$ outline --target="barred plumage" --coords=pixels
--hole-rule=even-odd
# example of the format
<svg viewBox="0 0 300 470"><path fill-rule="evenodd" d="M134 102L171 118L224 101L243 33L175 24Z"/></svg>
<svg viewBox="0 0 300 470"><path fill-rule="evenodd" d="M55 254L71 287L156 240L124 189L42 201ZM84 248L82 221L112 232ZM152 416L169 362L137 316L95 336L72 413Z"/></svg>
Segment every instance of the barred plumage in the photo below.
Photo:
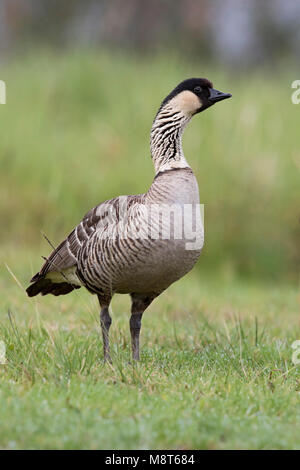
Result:
<svg viewBox="0 0 300 470"><path fill-rule="evenodd" d="M32 284L27 289L27 295L32 296L43 294L63 295L84 286L92 293L97 294L101 307L100 318L103 336L104 357L109 358L108 332L111 322L108 309L112 296L116 293L130 293L132 300L130 324L133 358L139 360L139 335L142 315L147 306L171 284L189 271L198 259L203 245L204 237L202 222L197 216L199 201L199 193L196 179L183 154L181 139L185 127L193 115L204 110L216 102L231 96L214 90L211 83L205 79L190 79L179 84L163 102L152 124L150 144L156 175L150 188L145 194L118 197L104 202L88 212L79 224L50 255L40 270L31 280ZM193 249L187 249L187 244L190 240L186 233L187 224L193 228L193 233L198 241Z"/></svg>

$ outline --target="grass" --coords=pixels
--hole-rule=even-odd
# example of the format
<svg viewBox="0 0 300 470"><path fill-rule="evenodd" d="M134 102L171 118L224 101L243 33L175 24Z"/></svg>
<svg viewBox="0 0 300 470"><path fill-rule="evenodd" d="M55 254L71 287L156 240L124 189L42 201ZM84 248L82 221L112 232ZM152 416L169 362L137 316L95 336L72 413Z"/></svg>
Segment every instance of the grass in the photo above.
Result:
<svg viewBox="0 0 300 470"><path fill-rule="evenodd" d="M6 343L6 363L0 366L0 448L114 449L159 448L190 449L299 448L300 390L299 369L292 364L292 342L300 338L299 295L296 287L299 255L298 192L298 108L290 103L290 84L295 78L286 70L280 74L254 74L247 77L231 76L209 65L188 63L169 56L141 59L113 54L84 51L59 55L45 51L13 59L0 72L7 85L7 104L0 107L1 130L0 151L1 244L0 253L0 339ZM139 364L130 364L129 301L126 296L117 296L112 303L113 324L111 331L113 364L103 364L96 298L81 289L67 296L27 299L24 290L32 273L36 272L49 249L41 240L44 231L54 244L58 243L93 205L114 195L144 192L151 182L153 171L147 143L150 124L161 98L184 77L202 75L213 79L216 87L233 93L232 100L204 113L192 122L184 138L185 153L198 178L205 215L206 245L196 269L153 302L144 316L142 332L142 358Z"/></svg>
<svg viewBox="0 0 300 470"><path fill-rule="evenodd" d="M6 313L2 315L0 338L5 341L7 349L7 364L0 366L0 446L5 449L13 448L116 449L163 448L190 449L300 448L298 425L300 417L300 392L299 369L291 361L293 341L300 338L299 308L296 289L283 286L279 288L236 280L230 281L192 274L173 286L150 306L144 317L142 332L142 359L138 365L130 364L129 303L127 296L116 296L112 305L113 324L111 331L113 364L103 364L96 298L82 291L65 297L28 299L7 271L5 284L1 290L5 295ZM24 262L15 276L22 280L30 262Z"/></svg>

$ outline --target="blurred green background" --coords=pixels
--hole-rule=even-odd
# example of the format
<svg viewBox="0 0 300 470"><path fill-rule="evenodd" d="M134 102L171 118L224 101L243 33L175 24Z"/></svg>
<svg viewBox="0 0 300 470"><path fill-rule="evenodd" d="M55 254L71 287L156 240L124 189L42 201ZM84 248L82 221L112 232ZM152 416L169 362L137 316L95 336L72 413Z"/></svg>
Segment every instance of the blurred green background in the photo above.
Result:
<svg viewBox="0 0 300 470"><path fill-rule="evenodd" d="M201 201L205 206L205 248L196 270L228 277L256 278L260 281L297 282L299 265L299 177L300 161L299 138L299 107L291 103L291 82L298 78L292 21L299 9L290 1L290 9L275 1L272 7L261 1L265 12L263 29L256 12L248 6L241 9L235 1L225 2L221 24L215 13L222 4L216 1L213 7L206 1L186 1L180 2L125 2L84 2L64 2L4 1L1 5L1 78L7 85L7 105L0 105L1 138L0 143L0 237L2 261L10 260L13 269L28 253L34 264L33 270L40 268L40 254L47 255L50 249L42 238L43 231L56 246L89 209L103 200L121 194L132 194L147 191L154 175L149 149L149 132L153 118L161 101L179 81L192 76L203 76L211 79L216 87L233 95L233 99L195 117L184 135L184 152L199 181ZM235 34L240 34L237 44Z"/></svg>
<svg viewBox="0 0 300 470"><path fill-rule="evenodd" d="M299 367L294 364L292 343L300 338L298 283L299 279L300 195L299 105L292 104L292 82L299 79L300 0L109 0L1 0L0 5L0 79L5 81L7 90L6 105L0 104L0 340L5 342L7 361L0 365L0 448L169 449L299 449ZM83 289L55 299L51 296L29 299L23 289L51 250L42 233L56 246L95 204L118 195L145 192L155 176L148 146L151 123L163 98L185 77L208 77L217 88L234 96L193 118L183 137L184 154L196 174L205 211L205 245L199 261L192 272L169 289L147 309L142 328L142 360L137 366L130 363L129 319L129 296L115 296L110 308L114 322L110 330L113 364L103 364L97 298Z"/></svg>

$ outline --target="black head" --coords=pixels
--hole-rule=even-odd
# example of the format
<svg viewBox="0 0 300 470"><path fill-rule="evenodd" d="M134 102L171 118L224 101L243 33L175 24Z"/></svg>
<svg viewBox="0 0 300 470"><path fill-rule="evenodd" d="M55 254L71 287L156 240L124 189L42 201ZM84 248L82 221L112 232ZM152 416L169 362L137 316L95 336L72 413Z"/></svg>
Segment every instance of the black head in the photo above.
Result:
<svg viewBox="0 0 300 470"><path fill-rule="evenodd" d="M213 84L208 79L202 78L192 78L183 81L166 97L161 106L162 107L169 103L173 104L187 114L193 115L203 111L217 102L218 102L231 97L231 94L221 92L213 88Z"/></svg>

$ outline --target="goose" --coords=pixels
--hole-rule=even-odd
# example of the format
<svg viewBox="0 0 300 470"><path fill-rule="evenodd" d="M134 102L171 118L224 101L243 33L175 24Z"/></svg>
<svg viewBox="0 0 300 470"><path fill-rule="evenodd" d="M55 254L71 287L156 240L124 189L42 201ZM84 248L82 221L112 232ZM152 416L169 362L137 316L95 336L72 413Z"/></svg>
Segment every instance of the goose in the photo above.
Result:
<svg viewBox="0 0 300 470"><path fill-rule="evenodd" d="M29 297L51 294L55 296L64 295L83 286L91 293L97 295L100 306L100 323L102 332L104 360L111 361L109 345L109 331L112 321L109 311L109 306L114 293L131 294L131 309L130 324L132 359L137 362L140 358L139 340L143 313L150 304L156 298L172 284L192 269L199 257L204 243L204 231L202 221L199 217L199 192L196 178L183 153L182 144L183 131L193 116L207 109L216 103L231 97L231 93L224 93L213 88L212 82L204 78L192 78L181 81L162 102L153 122L150 135L150 148L155 170L155 177L148 191L142 195L120 196L102 203L90 210L70 234L58 246L45 261L39 272L32 277L30 285L26 290ZM185 230L189 224L189 230Z"/></svg>

